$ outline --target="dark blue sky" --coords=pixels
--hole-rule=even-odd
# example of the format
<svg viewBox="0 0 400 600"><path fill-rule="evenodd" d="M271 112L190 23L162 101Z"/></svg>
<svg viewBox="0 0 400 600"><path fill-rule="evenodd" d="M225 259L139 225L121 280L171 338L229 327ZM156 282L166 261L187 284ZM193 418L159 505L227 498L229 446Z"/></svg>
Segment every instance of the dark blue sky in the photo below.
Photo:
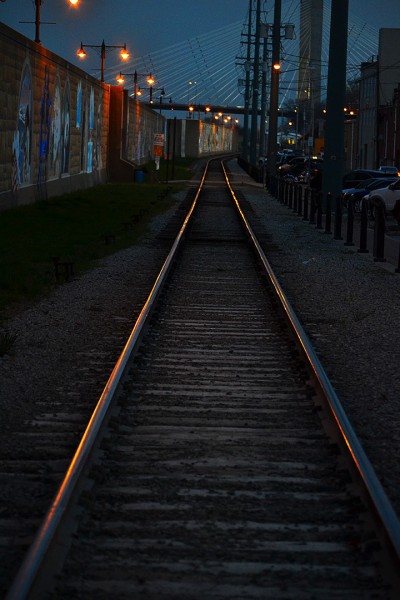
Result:
<svg viewBox="0 0 400 600"><path fill-rule="evenodd" d="M42 0L41 13L41 38L43 45L68 60L77 64L89 71L99 60L94 51L87 53L95 55L83 65L75 55L81 41L85 44L101 45L103 38L108 45L126 44L133 56L139 56L165 48L236 22L245 22L248 5L248 0L80 0L76 8L71 7L68 0ZM377 29L381 27L400 27L400 0L349 0L351 13ZM33 24L23 24L18 21L34 21L35 9L33 0L3 0L0 4L0 20L33 40L36 29ZM298 10L299 0L282 0L283 13L288 10ZM262 4L272 11L273 7L273 0L262 0ZM55 21L57 25L45 25L43 21Z"/></svg>
<svg viewBox="0 0 400 600"><path fill-rule="evenodd" d="M245 20L249 0L79 0L78 8L72 8L67 0L42 0L41 15L43 21L56 21L56 25L42 25L41 38L44 45L57 53L65 56L74 51L80 41L96 44L104 39L109 44L127 43L133 52L144 54L208 32L233 22ZM400 27L400 0L350 0L350 11L376 27ZM33 0L4 0L0 5L0 20L29 37L34 37L34 25L20 24L21 20L34 20L35 10ZM295 8L299 0L283 0L283 7L288 6ZM266 7L273 8L273 1L267 0Z"/></svg>

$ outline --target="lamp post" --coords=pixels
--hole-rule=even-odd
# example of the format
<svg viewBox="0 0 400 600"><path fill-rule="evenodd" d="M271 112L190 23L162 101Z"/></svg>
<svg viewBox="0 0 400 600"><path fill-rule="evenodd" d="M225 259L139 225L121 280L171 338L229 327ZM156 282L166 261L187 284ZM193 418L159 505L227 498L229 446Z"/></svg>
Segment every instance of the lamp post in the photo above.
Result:
<svg viewBox="0 0 400 600"><path fill-rule="evenodd" d="M42 0L34 0L35 4L35 38L34 42L39 44L41 43L40 38L40 27L41 23L46 24L55 24L55 22L41 22L41 8ZM76 6L79 2L79 0L68 0L71 5ZM32 23L32 21L21 21L21 23Z"/></svg>
<svg viewBox="0 0 400 600"><path fill-rule="evenodd" d="M125 80L124 81L124 76L133 76L134 82L134 91L133 96L136 101L138 95L141 95L140 90L138 87L138 77L147 77L147 82L149 86L152 86L155 82L154 78L153 78L151 73L147 74L137 73L136 71L133 73L124 73L120 72L119 76L117 77L117 81L119 84L123 84Z"/></svg>
<svg viewBox="0 0 400 600"><path fill-rule="evenodd" d="M101 56L101 82L104 82L104 68L105 62L106 48L116 48L121 49L120 55L122 60L127 60L129 57L129 53L126 48L126 44L122 45L106 45L103 39L102 45L89 45L85 44L85 45L81 43L80 49L77 51L77 55L82 59L86 57L86 53L84 48L99 48Z"/></svg>
<svg viewBox="0 0 400 600"><path fill-rule="evenodd" d="M149 87L145 88L140 88L139 86L137 93L139 96L142 95L142 89L148 89L149 91L149 96L150 98L149 103L152 104L153 102L153 92L158 91L160 91L162 96L166 95L165 94L164 88L153 88L153 86L151 84Z"/></svg>
<svg viewBox="0 0 400 600"><path fill-rule="evenodd" d="M272 57L271 80L270 105L270 115L269 122L267 164L269 176L276 175L276 162L277 140L278 111L279 97L280 52L280 38L281 16L281 0L275 0L274 11L273 36Z"/></svg>
<svg viewBox="0 0 400 600"><path fill-rule="evenodd" d="M150 103L153 103L153 92L160 91L160 97L163 96L165 96L165 92L164 88L153 88L153 86L150 86Z"/></svg>
<svg viewBox="0 0 400 600"><path fill-rule="evenodd" d="M189 118L192 118L193 113L194 109L190 111L190 107L194 102L197 96L197 94L195 91L193 95L190 92L192 86L196 86L194 90L197 90L197 81L190 81L188 82L187 95L187 102L189 106Z"/></svg>
<svg viewBox="0 0 400 600"><path fill-rule="evenodd" d="M162 105L165 94L164 90L161 91L159 101L160 106L159 111L161 115L162 113ZM172 104L172 98L170 95L169 100L169 104Z"/></svg>

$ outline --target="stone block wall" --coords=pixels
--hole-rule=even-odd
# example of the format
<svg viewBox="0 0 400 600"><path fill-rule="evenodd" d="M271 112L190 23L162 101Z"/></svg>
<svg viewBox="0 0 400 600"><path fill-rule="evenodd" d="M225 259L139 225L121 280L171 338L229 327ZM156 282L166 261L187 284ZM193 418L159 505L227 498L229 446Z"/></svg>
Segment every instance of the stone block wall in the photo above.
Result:
<svg viewBox="0 0 400 600"><path fill-rule="evenodd" d="M0 69L0 124L1 130L0 153L0 210L88 186L107 179L108 122L109 118L109 87L63 59L4 25L0 23L0 52L3 60Z"/></svg>

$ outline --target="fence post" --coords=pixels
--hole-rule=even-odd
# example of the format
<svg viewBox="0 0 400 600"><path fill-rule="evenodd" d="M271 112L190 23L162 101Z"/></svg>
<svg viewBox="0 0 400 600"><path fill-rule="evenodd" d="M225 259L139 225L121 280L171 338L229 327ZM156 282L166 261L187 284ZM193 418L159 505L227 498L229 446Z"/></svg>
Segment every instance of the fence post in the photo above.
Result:
<svg viewBox="0 0 400 600"><path fill-rule="evenodd" d="M325 229L325 233L329 234L333 233L331 231L331 226L332 206L332 196L331 192L327 192L326 203L326 210Z"/></svg>
<svg viewBox="0 0 400 600"><path fill-rule="evenodd" d="M314 188L310 188L310 215L309 220L310 224L314 224L315 223L316 205L315 194L315 190Z"/></svg>
<svg viewBox="0 0 400 600"><path fill-rule="evenodd" d="M277 176L275 175L271 175L270 178L272 189L272 194L277 200L278 196Z"/></svg>
<svg viewBox="0 0 400 600"><path fill-rule="evenodd" d="M322 229L322 192L320 191L316 193L317 203L317 229Z"/></svg>
<svg viewBox="0 0 400 600"><path fill-rule="evenodd" d="M348 198L347 219L347 232L346 241L344 245L349 246L354 246L353 239L354 217L354 200L351 196Z"/></svg>
<svg viewBox="0 0 400 600"><path fill-rule="evenodd" d="M297 214L300 216L302 215L303 199L303 189L301 185L299 185L298 200Z"/></svg>
<svg viewBox="0 0 400 600"><path fill-rule="evenodd" d="M360 232L360 244L359 248L356 252L363 253L368 253L367 244L367 234L368 224L367 203L364 201L362 201L361 208Z"/></svg>
<svg viewBox="0 0 400 600"><path fill-rule="evenodd" d="M400 273L400 244L399 246L398 261L397 268L395 270L396 273Z"/></svg>
<svg viewBox="0 0 400 600"><path fill-rule="evenodd" d="M336 196L335 214L334 235L334 239L337 240L341 240L343 239L341 235L342 219L342 211L341 198L339 195L337 198Z"/></svg>
<svg viewBox="0 0 400 600"><path fill-rule="evenodd" d="M279 178L277 183L278 189L278 200L281 204L282 202L282 182L280 178Z"/></svg>
<svg viewBox="0 0 400 600"><path fill-rule="evenodd" d="M385 233L386 224L385 223L385 206L381 203L375 207L375 218L374 241L374 262L386 262L386 259L384 257Z"/></svg>
<svg viewBox="0 0 400 600"><path fill-rule="evenodd" d="M308 220L308 188L304 188L303 207L303 220Z"/></svg>

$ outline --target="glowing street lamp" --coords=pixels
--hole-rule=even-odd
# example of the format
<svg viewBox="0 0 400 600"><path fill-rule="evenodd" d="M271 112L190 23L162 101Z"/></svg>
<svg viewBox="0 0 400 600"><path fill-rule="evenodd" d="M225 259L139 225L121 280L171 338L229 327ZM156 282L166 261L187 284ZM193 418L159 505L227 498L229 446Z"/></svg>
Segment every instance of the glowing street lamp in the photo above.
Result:
<svg viewBox="0 0 400 600"><path fill-rule="evenodd" d="M85 45L81 43L79 50L77 51L77 55L82 59L86 57L86 53L84 48L100 48L101 58L101 82L104 82L104 68L105 60L106 48L116 48L121 49L120 56L122 60L127 60L130 55L126 48L126 44L122 45L105 45L104 40L101 45Z"/></svg>
<svg viewBox="0 0 400 600"><path fill-rule="evenodd" d="M40 44L40 27L41 23L46 24L56 24L53 22L41 22L41 8L42 0L34 0L35 6L35 22L34 20L35 26L35 43ZM67 0L73 6L77 6L80 0ZM21 23L32 23L32 21L21 21Z"/></svg>
<svg viewBox="0 0 400 600"><path fill-rule="evenodd" d="M153 92L158 91L160 91L160 95L162 96L166 95L165 94L164 88L153 88L153 86L151 85L146 88L142 88L141 90L140 86L137 91L137 95L140 96L143 94L142 89L148 89L149 91L149 97L150 95L149 103L152 104L153 102Z"/></svg>
<svg viewBox="0 0 400 600"><path fill-rule="evenodd" d="M120 72L119 76L116 79L118 83L122 85L125 81L124 76L132 76L134 80L134 91L133 95L134 99L142 95L142 91L137 85L138 81L138 77L142 76L147 78L146 80L149 87L153 86L156 80L153 78L151 73L147 74L137 73L136 71L133 73L124 73ZM151 95L152 97L152 92Z"/></svg>

